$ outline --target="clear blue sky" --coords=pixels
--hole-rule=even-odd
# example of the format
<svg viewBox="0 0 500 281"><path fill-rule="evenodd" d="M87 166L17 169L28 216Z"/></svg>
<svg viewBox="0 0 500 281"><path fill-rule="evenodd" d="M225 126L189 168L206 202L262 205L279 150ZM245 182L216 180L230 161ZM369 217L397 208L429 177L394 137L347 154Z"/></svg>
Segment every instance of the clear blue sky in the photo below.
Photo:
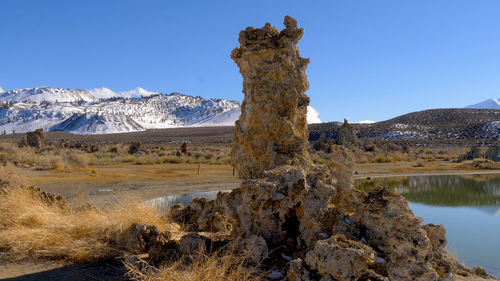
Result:
<svg viewBox="0 0 500 281"><path fill-rule="evenodd" d="M229 57L232 49L238 45L238 32L248 26L262 27L267 21L281 29L284 15L296 17L300 26L305 28L305 34L299 45L302 56L312 59L307 71L310 88L307 92L322 121L343 120L358 121L368 119L380 121L406 113L430 108L461 107L495 97L500 97L500 0L414 0L274 1L105 1L52 1L0 0L0 86L5 90L46 85L54 87L90 89L104 87L117 91L125 91L139 86L151 91L171 92L176 91L191 95L242 100L242 79L235 64Z"/></svg>

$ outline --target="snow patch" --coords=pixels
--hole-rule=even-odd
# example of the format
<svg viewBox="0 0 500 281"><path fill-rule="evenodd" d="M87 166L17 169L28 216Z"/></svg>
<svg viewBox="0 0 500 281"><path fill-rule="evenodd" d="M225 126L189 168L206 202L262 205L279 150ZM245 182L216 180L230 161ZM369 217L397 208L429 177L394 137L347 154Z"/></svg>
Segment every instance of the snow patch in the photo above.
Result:
<svg viewBox="0 0 500 281"><path fill-rule="evenodd" d="M484 135L492 135L496 137L499 137L500 135L500 121L494 121L484 124L481 129Z"/></svg>
<svg viewBox="0 0 500 281"><path fill-rule="evenodd" d="M4 91L2 87L0 85L0 93L3 93Z"/></svg>
<svg viewBox="0 0 500 281"><path fill-rule="evenodd" d="M371 124L376 123L376 121L370 120L364 120L357 122L360 124Z"/></svg>
<svg viewBox="0 0 500 281"><path fill-rule="evenodd" d="M101 134L118 133L139 131L143 131L144 128L127 115L120 113L118 114L108 114L104 115L98 114L75 114L67 120L50 128L50 131L63 131L80 134Z"/></svg>
<svg viewBox="0 0 500 281"><path fill-rule="evenodd" d="M97 100L91 93L85 90L77 90L57 88L43 87L35 87L37 88L17 89L1 93L0 96L0 102L32 102L37 103L48 102L53 103L76 102L92 102Z"/></svg>
<svg viewBox="0 0 500 281"><path fill-rule="evenodd" d="M369 137L376 138L387 139L392 140L396 140L417 139L426 139L427 137L426 135L419 132L411 131L391 131L387 132L375 134Z"/></svg>
<svg viewBox="0 0 500 281"><path fill-rule="evenodd" d="M198 122L191 124L190 126L198 127L199 126L233 126L235 125L235 121L239 119L239 117L241 114L241 109L238 107L218 115L213 116L209 118L201 120Z"/></svg>

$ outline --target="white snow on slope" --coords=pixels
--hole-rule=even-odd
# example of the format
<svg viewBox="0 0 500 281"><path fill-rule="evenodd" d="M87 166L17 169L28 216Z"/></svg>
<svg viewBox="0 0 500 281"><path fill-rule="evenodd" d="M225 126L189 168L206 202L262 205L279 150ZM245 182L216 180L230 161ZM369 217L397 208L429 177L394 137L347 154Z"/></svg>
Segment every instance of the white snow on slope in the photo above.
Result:
<svg viewBox="0 0 500 281"><path fill-rule="evenodd" d="M193 124L190 126L200 126L198 125L207 126L234 126L235 121L238 120L241 114L241 110L239 107L232 110L226 112L220 115L212 117L208 119L204 120L198 124L198 123ZM318 116L319 114L315 109L308 105L307 120L308 124L322 123Z"/></svg>
<svg viewBox="0 0 500 281"><path fill-rule="evenodd" d="M360 124L371 124L376 123L376 121L370 120L364 120L357 122Z"/></svg>
<svg viewBox="0 0 500 281"><path fill-rule="evenodd" d="M4 91L2 87L0 85L0 93L3 93Z"/></svg>
<svg viewBox="0 0 500 281"><path fill-rule="evenodd" d="M489 99L482 102L472 105L466 106L466 108L481 109L500 109L500 100L498 99Z"/></svg>
<svg viewBox="0 0 500 281"><path fill-rule="evenodd" d="M75 90L55 88L45 87L36 87L38 88L17 89L1 93L0 96L0 101L7 102L33 102L40 103L44 101L53 103L60 102L74 102L81 101L90 102L98 100L91 94L85 90Z"/></svg>
<svg viewBox="0 0 500 281"><path fill-rule="evenodd" d="M201 120L198 122L191 124L190 126L198 127L199 126L234 126L236 121L237 119L238 121L240 114L241 116L241 110L239 107L233 109L229 111L227 111L219 115L213 116L209 118Z"/></svg>
<svg viewBox="0 0 500 281"><path fill-rule="evenodd" d="M50 131L65 131L80 134L104 134L112 132L115 133L141 131L145 129L127 115L121 113L117 114L107 114L103 115L97 114L75 114L71 117L63 122L56 125L50 128Z"/></svg>

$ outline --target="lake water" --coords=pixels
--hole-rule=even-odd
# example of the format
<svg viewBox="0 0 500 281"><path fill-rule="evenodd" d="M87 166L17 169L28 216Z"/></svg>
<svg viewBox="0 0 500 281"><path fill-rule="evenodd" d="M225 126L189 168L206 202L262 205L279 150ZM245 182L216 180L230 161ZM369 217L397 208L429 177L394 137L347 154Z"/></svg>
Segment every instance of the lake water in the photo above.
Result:
<svg viewBox="0 0 500 281"><path fill-rule="evenodd" d="M492 275L500 278L500 174L494 175L441 176L426 176L395 178L384 178L367 181L363 180L355 182L358 188L365 191L377 186L383 186L395 188L410 201L410 207L415 215L422 217L425 223L443 224L447 232L448 246L453 253L458 256L459 260L469 266L483 266Z"/></svg>
<svg viewBox="0 0 500 281"><path fill-rule="evenodd" d="M383 186L396 189L410 201L410 206L415 215L422 217L425 223L443 224L447 231L448 246L455 255L468 266L483 266L492 275L500 278L500 174L496 175L440 176L426 176L391 178L382 178L371 180L356 180L356 188L366 191L377 186ZM185 195L167 196L147 201L165 210L173 204L182 203L186 205L195 197L204 197L208 199L214 199L218 191L212 192L202 192Z"/></svg>

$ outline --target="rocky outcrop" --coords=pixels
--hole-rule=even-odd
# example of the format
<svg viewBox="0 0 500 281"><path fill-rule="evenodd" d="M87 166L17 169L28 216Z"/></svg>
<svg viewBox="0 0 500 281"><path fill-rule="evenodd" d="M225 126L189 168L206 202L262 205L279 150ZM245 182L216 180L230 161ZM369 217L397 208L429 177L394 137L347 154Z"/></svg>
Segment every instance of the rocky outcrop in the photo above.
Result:
<svg viewBox="0 0 500 281"><path fill-rule="evenodd" d="M309 87L305 72L310 59L301 58L296 45L303 36L304 30L297 27L297 20L287 16L284 23L286 28L280 32L277 28L271 26L268 22L262 29L250 27L240 32L239 37L240 46L232 51L231 56L238 66L243 77L243 92L245 96L241 108L240 118L236 121L233 141L232 158L239 172L240 177L245 179L262 177L265 171L284 165L305 165L311 163L307 150L308 136L306 115L309 98L304 93Z"/></svg>
<svg viewBox="0 0 500 281"><path fill-rule="evenodd" d="M142 142L138 141L132 141L129 146L128 151L129 154L136 154L140 153L140 152L142 148Z"/></svg>
<svg viewBox="0 0 500 281"><path fill-rule="evenodd" d="M164 244L171 239L171 234L167 231L160 232L156 226L146 225L137 223L133 223L130 227L126 229L119 235L118 240L120 244L127 250L131 252L141 253L146 252L150 249L155 247L155 246Z"/></svg>
<svg viewBox="0 0 500 281"><path fill-rule="evenodd" d="M240 188L224 193L219 193L215 200L195 199L188 207L175 206L170 213L170 218L198 231L228 231L236 243L240 253L250 257L251 264L259 264L261 260L274 265L282 265L277 275L287 275L289 280L454 280L453 274L459 272L459 263L447 254L445 231L442 226L422 225L422 219L413 215L406 199L394 191L381 188L372 190L367 193L353 189L350 172L345 169L332 170L324 166L311 164L305 147L307 139L306 108L309 100L305 94L307 83L304 71L309 61L300 57L295 45L303 35L303 29L297 27L297 23L293 18L285 17L285 28L281 32L267 24L262 29L248 28L240 33L240 47L233 50L231 56L239 66L244 79L244 98L241 118L237 121L233 145L232 156L243 180ZM348 131L348 140L352 139L352 130Z"/></svg>
<svg viewBox="0 0 500 281"><path fill-rule="evenodd" d="M489 146L485 155L485 159L493 161L498 162L500 161L500 142L496 141L498 142L496 142Z"/></svg>
<svg viewBox="0 0 500 281"><path fill-rule="evenodd" d="M38 129L32 132L27 132L24 137L19 144L19 147L28 147L26 146L33 147L39 149L43 148L45 141L45 134L43 133L43 129Z"/></svg>
<svg viewBox="0 0 500 281"><path fill-rule="evenodd" d="M321 275L332 280L355 280L359 279L370 280L389 280L378 274L372 268L376 261L376 255L374 250L360 242L346 239L344 235L336 235L327 239L317 241L314 248L306 254L305 261L311 269L316 271Z"/></svg>
<svg viewBox="0 0 500 281"><path fill-rule="evenodd" d="M459 157L459 161L473 160L481 157L480 149L479 146L475 145L472 145L470 149L466 154L462 155Z"/></svg>
<svg viewBox="0 0 500 281"><path fill-rule="evenodd" d="M356 131L355 131L354 127L350 124L348 122L345 118L343 123L339 130L338 143L339 144L348 147L355 144L357 139Z"/></svg>

